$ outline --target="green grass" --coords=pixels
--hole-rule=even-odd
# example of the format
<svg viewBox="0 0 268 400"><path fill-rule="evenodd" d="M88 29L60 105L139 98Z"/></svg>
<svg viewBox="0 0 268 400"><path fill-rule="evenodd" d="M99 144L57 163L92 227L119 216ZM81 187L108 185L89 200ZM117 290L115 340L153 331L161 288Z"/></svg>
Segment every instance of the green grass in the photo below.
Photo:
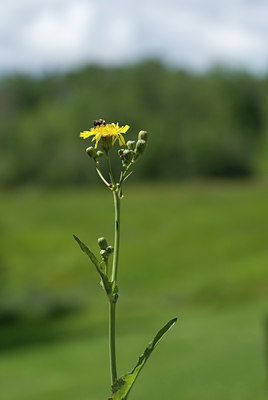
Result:
<svg viewBox="0 0 268 400"><path fill-rule="evenodd" d="M122 251L120 255L118 325L119 373L131 368L149 340L168 319L179 315L179 321L153 354L137 383L130 398L138 400L148 399L219 400L265 399L265 317L267 313L268 251L267 247L268 231L268 190L265 184L251 182L213 183L174 185L143 185L126 187L122 209ZM1 194L0 206L2 211L0 219L1 246L0 255L0 273L2 277L2 289L7 297L19 302L27 296L26 304L42 314L43 300L38 303L38 292L64 296L85 306L82 312L60 319L30 321L2 327L0 334L2 351L0 367L0 380L1 396L6 400L64 399L89 400L107 399L109 392L109 379L107 345L107 305L95 272L72 238L73 232L97 253L97 237L105 235L111 242L113 233L112 198L104 189L42 190L33 188L5 192Z"/></svg>
<svg viewBox="0 0 268 400"><path fill-rule="evenodd" d="M162 342L152 356L137 383L132 395L133 399L141 400L145 398L162 399L167 397L173 399L199 399L216 398L220 400L231 399L265 399L265 369L263 350L263 333L261 305L248 305L215 309L206 309L198 308L184 312L179 323ZM2 354L0 368L1 390L6 400L63 399L107 399L108 364L107 349L107 340L103 330L93 336L88 323L88 335L71 338L62 338L59 342L55 342L17 349ZM144 318L134 316L132 322L128 324L128 332L119 334L120 346L120 373L133 366L137 358L153 334L166 319L163 312L156 319L149 316L150 326L147 320L145 328L136 328L135 324L143 322ZM80 323L76 319L72 318L69 323ZM125 323L124 318L119 323Z"/></svg>

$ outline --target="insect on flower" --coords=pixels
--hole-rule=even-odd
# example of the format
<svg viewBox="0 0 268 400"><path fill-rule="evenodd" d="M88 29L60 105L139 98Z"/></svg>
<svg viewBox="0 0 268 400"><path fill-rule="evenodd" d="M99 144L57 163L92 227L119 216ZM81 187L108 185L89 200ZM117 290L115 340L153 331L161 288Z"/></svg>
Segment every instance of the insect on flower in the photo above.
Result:
<svg viewBox="0 0 268 400"><path fill-rule="evenodd" d="M97 119L99 120L94 120L94 124L93 122L94 127L101 126L101 125L105 126L106 125L106 121L103 119Z"/></svg>
<svg viewBox="0 0 268 400"><path fill-rule="evenodd" d="M110 149L115 143L117 139L120 146L124 145L125 141L123 135L129 130L129 125L122 126L120 127L118 123L106 123L106 121L102 119L94 120L94 127L87 131L80 132L80 137L86 139L91 136L93 136L92 141L95 141L95 148L97 148L99 140L101 140L102 147L106 150Z"/></svg>

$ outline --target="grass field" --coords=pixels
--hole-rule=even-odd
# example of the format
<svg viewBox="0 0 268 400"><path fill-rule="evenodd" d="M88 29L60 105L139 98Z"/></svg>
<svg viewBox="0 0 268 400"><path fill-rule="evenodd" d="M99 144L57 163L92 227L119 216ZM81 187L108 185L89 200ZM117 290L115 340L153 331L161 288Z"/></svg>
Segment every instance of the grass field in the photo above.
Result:
<svg viewBox="0 0 268 400"><path fill-rule="evenodd" d="M268 330L264 325L268 314L267 300L268 278L268 189L266 184L250 182L202 183L128 186L122 206L122 232L119 279L120 295L118 310L118 328L119 374L131 369L138 356L159 328L172 317L179 316L179 322L158 347L136 384L131 397L136 400L150 399L215 400L264 400L267 394L266 345ZM0 334L1 346L0 378L1 398L8 400L62 400L106 400L109 394L109 378L107 344L107 305L95 272L72 238L74 232L97 253L97 237L105 236L112 241L113 229L112 198L105 190L87 189L49 190L29 188L3 192L0 201L1 212L0 221L1 244L0 255L0 273L3 300L22 307L25 317L22 321L2 325ZM79 312L60 318L44 318L56 298L62 298L79 307Z"/></svg>

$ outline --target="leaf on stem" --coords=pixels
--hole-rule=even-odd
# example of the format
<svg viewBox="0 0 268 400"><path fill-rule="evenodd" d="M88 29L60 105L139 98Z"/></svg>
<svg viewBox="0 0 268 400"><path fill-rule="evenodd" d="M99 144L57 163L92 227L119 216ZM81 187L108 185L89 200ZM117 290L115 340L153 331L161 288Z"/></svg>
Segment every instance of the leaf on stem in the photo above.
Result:
<svg viewBox="0 0 268 400"><path fill-rule="evenodd" d="M174 318L167 323L157 334L154 338L149 344L142 355L140 356L136 365L131 372L127 373L122 376L113 384L112 389L113 395L107 400L126 400L140 372L143 367L156 346L160 341L164 335L169 329L173 327L177 320L177 318Z"/></svg>
<svg viewBox="0 0 268 400"><path fill-rule="evenodd" d="M89 249L77 236L73 235L74 239L76 240L80 247L82 251L86 253L89 258L96 268L97 271L101 278L101 285L105 291L108 297L111 302L116 303L116 302L118 298L118 288L115 282L111 282L102 267L100 262L98 261L96 257Z"/></svg>

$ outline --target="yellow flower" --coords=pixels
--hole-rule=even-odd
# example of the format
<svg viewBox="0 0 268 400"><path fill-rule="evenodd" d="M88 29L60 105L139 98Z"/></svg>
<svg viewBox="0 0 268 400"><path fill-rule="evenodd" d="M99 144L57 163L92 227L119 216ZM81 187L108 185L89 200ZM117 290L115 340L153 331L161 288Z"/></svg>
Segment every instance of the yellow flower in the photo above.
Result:
<svg viewBox="0 0 268 400"><path fill-rule="evenodd" d="M112 146L114 145L117 139L118 139L120 147L126 143L122 134L122 133L126 133L130 127L127 125L121 127L120 128L118 123L116 124L114 123L108 124L104 124L106 123L95 126L88 131L86 131L80 132L80 137L84 138L85 139L91 136L93 136L92 141L96 140L95 147L96 149L99 141L102 139L102 144L103 148L107 148L111 147L110 142Z"/></svg>

